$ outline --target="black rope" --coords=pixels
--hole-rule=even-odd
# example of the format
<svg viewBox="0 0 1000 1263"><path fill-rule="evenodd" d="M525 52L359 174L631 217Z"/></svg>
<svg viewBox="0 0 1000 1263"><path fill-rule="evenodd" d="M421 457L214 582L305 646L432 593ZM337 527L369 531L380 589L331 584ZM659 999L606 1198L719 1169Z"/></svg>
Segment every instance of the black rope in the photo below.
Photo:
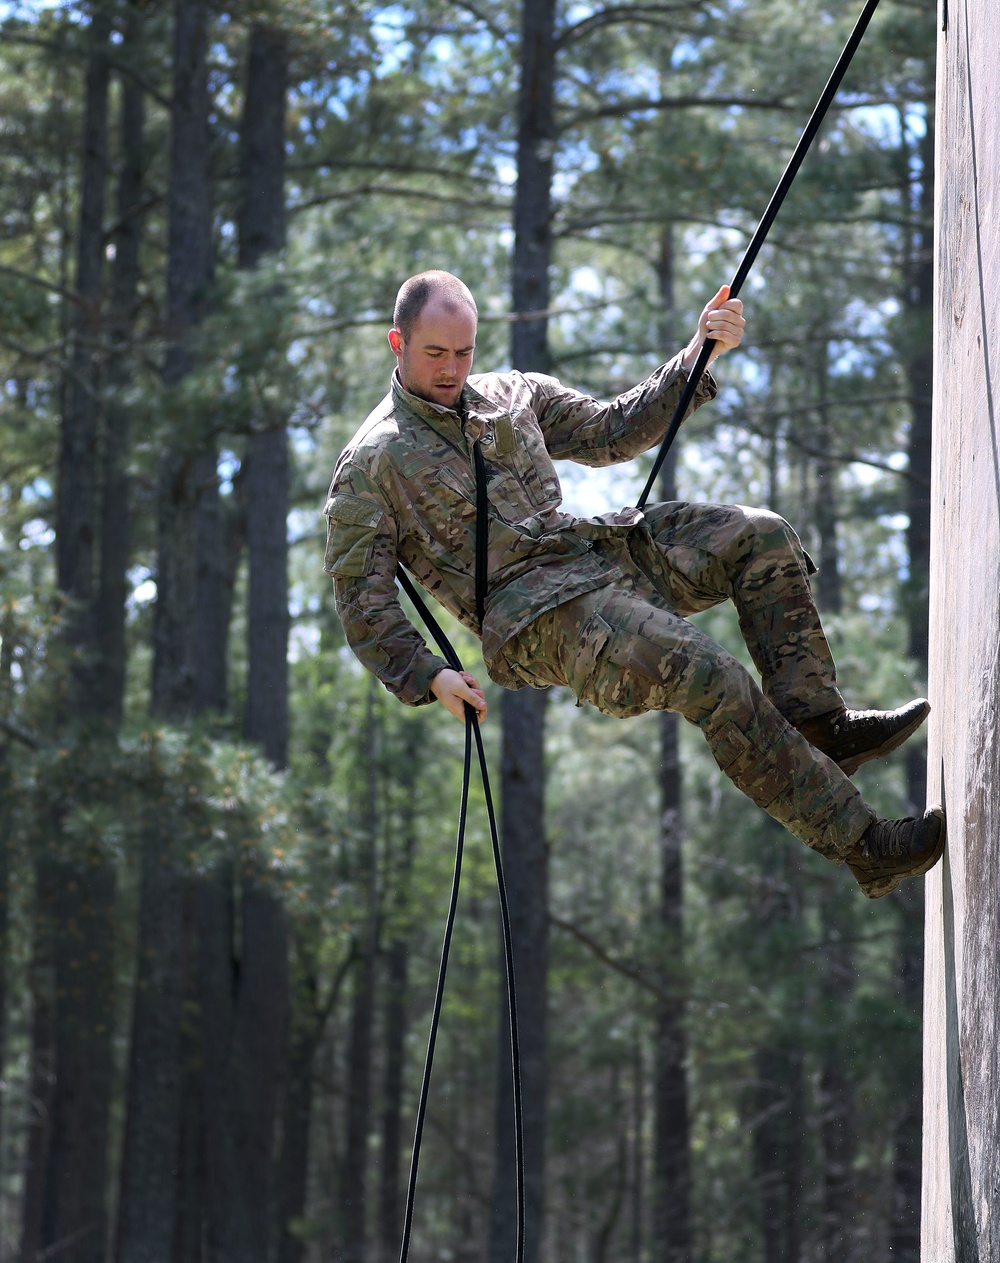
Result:
<svg viewBox="0 0 1000 1263"><path fill-rule="evenodd" d="M730 297L737 297L749 273L805 157L820 127L876 9L879 0L868 0L803 132L763 215L730 285ZM708 363L714 343L714 339L706 339L687 381L636 507L644 508L661 466L687 412Z"/></svg>
<svg viewBox="0 0 1000 1263"><path fill-rule="evenodd" d="M474 733L489 818L501 914L510 1024L513 1082L517 1207L516 1263L523 1262L524 1228L523 1119L512 936L498 833L481 733L474 708L466 702L465 760L455 865L420 1093L406 1200L400 1263L406 1263L409 1249L421 1142L451 943L457 911L471 775L471 738ZM806 126L729 287L731 297L738 296L872 18L879 0L868 0ZM711 355L714 340L706 339L684 389L636 507L643 509L667 453L686 414ZM482 627L485 606L488 525L484 460L477 440L473 447L477 486L476 592L478 621ZM399 569L398 580L426 624L446 661L455 671L463 671L459 657L405 573Z"/></svg>
<svg viewBox="0 0 1000 1263"><path fill-rule="evenodd" d="M451 944L458 904L471 774L471 740L474 733L489 821L501 917L507 990L513 1077L513 1098L515 1141L515 1169L517 1226L515 1263L523 1263L524 1243L524 1203L523 1116L512 933L499 838L484 748L476 711L469 703L464 703L466 729L463 781L454 873L442 947L423 1074L420 1089L405 1206L400 1263L406 1263L409 1250L421 1143ZM453 670L461 672L463 668L457 653L405 572L398 568L397 578L426 625L442 654Z"/></svg>
<svg viewBox="0 0 1000 1263"><path fill-rule="evenodd" d="M479 439L473 442L476 488L475 590L476 598L476 611L481 633L485 615L485 601L488 579L488 511L487 478L484 460Z"/></svg>

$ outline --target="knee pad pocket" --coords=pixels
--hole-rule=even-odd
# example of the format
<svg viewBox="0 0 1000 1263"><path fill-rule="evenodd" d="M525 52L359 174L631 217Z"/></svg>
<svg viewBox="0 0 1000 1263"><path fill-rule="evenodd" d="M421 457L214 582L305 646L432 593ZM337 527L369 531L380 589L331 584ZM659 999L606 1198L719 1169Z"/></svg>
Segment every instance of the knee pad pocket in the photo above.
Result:
<svg viewBox="0 0 1000 1263"><path fill-rule="evenodd" d="M759 806L766 809L788 788L788 774L779 767L773 750L759 750L735 724L728 721L714 736L706 732L717 764L730 779Z"/></svg>

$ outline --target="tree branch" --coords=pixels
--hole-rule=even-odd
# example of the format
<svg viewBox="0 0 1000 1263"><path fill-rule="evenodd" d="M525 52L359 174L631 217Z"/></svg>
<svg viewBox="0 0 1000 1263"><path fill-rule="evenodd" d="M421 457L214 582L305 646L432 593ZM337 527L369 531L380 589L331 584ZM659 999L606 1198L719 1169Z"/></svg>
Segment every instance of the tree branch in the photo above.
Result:
<svg viewBox="0 0 1000 1263"><path fill-rule="evenodd" d="M798 112L801 107L780 98L708 97L692 95L666 98L634 97L620 99L601 108L569 115L560 125L559 130L563 132L584 123L606 118L617 118L634 113L697 108L736 108L767 111Z"/></svg>
<svg viewBox="0 0 1000 1263"><path fill-rule="evenodd" d="M45 744L42 739L27 730L20 727L4 717L0 715L0 730L4 731L11 737L36 750L42 749Z"/></svg>
<svg viewBox="0 0 1000 1263"><path fill-rule="evenodd" d="M548 918L550 923L575 938L600 962L638 985L665 1003L675 1003L677 998L647 977L633 965L617 960L583 930L573 924L550 913Z"/></svg>
<svg viewBox="0 0 1000 1263"><path fill-rule="evenodd" d="M566 47L596 31L617 23L631 22L649 25L663 25L661 18L667 15L704 9L704 0L681 0L681 3L654 5L628 5L614 6L597 12L566 28L558 37L556 43L558 48Z"/></svg>
<svg viewBox="0 0 1000 1263"><path fill-rule="evenodd" d="M509 211L509 203L505 202L449 196L422 189L373 184L342 191L323 194L289 206L287 213L291 215L334 202L351 200L359 197L384 196L398 198L418 198L423 201L481 211Z"/></svg>

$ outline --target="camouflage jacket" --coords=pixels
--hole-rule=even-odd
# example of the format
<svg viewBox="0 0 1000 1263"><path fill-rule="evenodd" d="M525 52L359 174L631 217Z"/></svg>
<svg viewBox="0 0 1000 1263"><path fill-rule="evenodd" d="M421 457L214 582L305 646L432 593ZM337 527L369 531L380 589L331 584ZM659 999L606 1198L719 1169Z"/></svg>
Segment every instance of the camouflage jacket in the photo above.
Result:
<svg viewBox="0 0 1000 1263"><path fill-rule="evenodd" d="M503 659L502 645L542 612L618 578L619 570L596 540L632 529L642 517L635 509L597 519L578 519L561 510L561 489L552 459L565 458L596 467L629 460L661 441L687 378L676 357L634 388L606 404L572 390L547 375L513 372L473 376L465 384L459 412L424 401L407 392L394 371L389 393L367 419L339 458L324 510L328 520L325 570L333 576L338 610L350 648L391 692L410 705L431 701L430 680L446 661L430 652L400 605L395 577L400 562L443 606L483 640L483 656L491 678L510 688L523 685ZM472 445L479 438L486 466L489 506L488 591L482 628L476 618L475 573L476 492ZM715 382L707 373L698 387L692 409L716 395Z"/></svg>

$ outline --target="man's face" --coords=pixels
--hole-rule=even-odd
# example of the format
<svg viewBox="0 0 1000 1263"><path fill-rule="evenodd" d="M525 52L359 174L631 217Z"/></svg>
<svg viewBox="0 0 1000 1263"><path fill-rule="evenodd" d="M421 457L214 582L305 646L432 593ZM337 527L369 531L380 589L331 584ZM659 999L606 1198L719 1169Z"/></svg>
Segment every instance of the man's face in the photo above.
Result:
<svg viewBox="0 0 1000 1263"><path fill-rule="evenodd" d="M413 325L409 338L404 339L398 329L393 328L388 335L390 345L397 358L401 383L409 392L424 400L450 408L455 407L472 366L477 326L476 315L466 305L454 305L432 296Z"/></svg>

